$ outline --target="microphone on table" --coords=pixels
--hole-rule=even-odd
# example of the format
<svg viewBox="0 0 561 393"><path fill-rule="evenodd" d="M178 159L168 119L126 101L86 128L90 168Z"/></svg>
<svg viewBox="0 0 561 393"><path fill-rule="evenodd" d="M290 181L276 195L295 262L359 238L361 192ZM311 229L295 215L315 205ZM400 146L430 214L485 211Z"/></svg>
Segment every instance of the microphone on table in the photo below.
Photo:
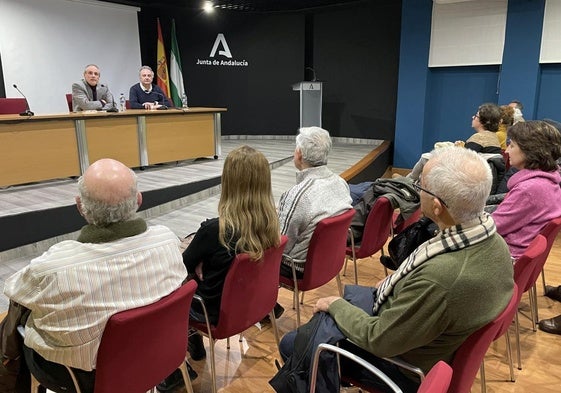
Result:
<svg viewBox="0 0 561 393"><path fill-rule="evenodd" d="M161 102L164 103L166 101L165 97L162 93L156 92L155 92L160 98L161 96ZM168 108L169 107L164 104L161 104L162 105L158 108L156 109L161 110L167 110Z"/></svg>
<svg viewBox="0 0 561 393"><path fill-rule="evenodd" d="M25 100L26 106L26 110L18 114L21 116L34 116L34 111L33 113L30 109L29 103L26 97L17 86L16 84L13 84L13 87L22 95Z"/></svg>

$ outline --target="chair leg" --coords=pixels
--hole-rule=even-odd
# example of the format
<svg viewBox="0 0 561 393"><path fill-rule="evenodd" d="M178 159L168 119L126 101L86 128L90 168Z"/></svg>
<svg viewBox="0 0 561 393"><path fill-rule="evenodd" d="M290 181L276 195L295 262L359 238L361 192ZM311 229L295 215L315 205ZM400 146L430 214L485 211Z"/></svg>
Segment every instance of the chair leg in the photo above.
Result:
<svg viewBox="0 0 561 393"><path fill-rule="evenodd" d="M193 393L193 389L190 378L188 374L187 368L185 362L183 361L179 367L179 368L181 371L184 381L186 389L188 393Z"/></svg>
<svg viewBox="0 0 561 393"><path fill-rule="evenodd" d="M355 285L358 285L358 279L357 262L356 258L357 257L353 258L354 266L355 281Z"/></svg>
<svg viewBox="0 0 561 393"><path fill-rule="evenodd" d="M507 330L505 334L505 338L507 351L507 360L509 365L510 379L511 382L515 382L515 378L514 373L512 356L509 331Z"/></svg>
<svg viewBox="0 0 561 393"><path fill-rule="evenodd" d="M516 312L515 315L515 331L516 337L517 355L518 369L522 371L521 360L521 355L520 336L520 332L519 319L518 312Z"/></svg>
<svg viewBox="0 0 561 393"><path fill-rule="evenodd" d="M300 304L302 304L303 306L304 302L304 296L305 292L301 292L300 295Z"/></svg>
<svg viewBox="0 0 561 393"><path fill-rule="evenodd" d="M484 358L480 366L480 373L481 389L481 393L486 393L486 386L485 373Z"/></svg>
<svg viewBox="0 0 561 393"><path fill-rule="evenodd" d="M297 283L294 288L294 293L296 309L297 319L297 327L300 327L300 305L298 299L299 294L297 286Z"/></svg>
<svg viewBox="0 0 561 393"><path fill-rule="evenodd" d="M541 277L542 275L542 282L544 294L545 294L546 290L546 286L545 273L544 268L542 268Z"/></svg>
<svg viewBox="0 0 561 393"><path fill-rule="evenodd" d="M212 388L213 393L217 393L216 379L216 375L215 354L215 340L211 337L209 335L209 344L211 361L210 364L211 368Z"/></svg>
<svg viewBox="0 0 561 393"><path fill-rule="evenodd" d="M275 337L275 341L277 345L277 349L279 352L280 354L280 342L278 330L276 320L274 313L274 310L272 310L269 314L269 316Z"/></svg>
<svg viewBox="0 0 561 393"><path fill-rule="evenodd" d="M338 273L336 277L337 283L339 294L340 297L343 297L343 286L339 275Z"/></svg>
<svg viewBox="0 0 561 393"><path fill-rule="evenodd" d="M537 299L538 301L537 294L537 286L535 282L532 288L534 300L534 320L536 325L539 321L538 310Z"/></svg>
<svg viewBox="0 0 561 393"><path fill-rule="evenodd" d="M535 311L535 304L538 300L534 298L534 293L532 288L530 288L528 292L530 307L530 311L531 313L529 318L531 321L532 325L532 329L535 333L537 330L536 323L535 318L536 320Z"/></svg>

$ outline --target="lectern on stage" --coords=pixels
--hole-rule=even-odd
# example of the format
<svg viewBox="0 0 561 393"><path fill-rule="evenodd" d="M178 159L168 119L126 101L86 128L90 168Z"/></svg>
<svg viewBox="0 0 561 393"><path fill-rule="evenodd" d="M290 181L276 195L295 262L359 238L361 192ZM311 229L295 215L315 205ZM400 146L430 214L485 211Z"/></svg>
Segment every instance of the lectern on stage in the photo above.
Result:
<svg viewBox="0 0 561 393"><path fill-rule="evenodd" d="M294 91L300 91L300 127L316 126L321 127L322 123L322 82L314 81L302 81L292 85Z"/></svg>

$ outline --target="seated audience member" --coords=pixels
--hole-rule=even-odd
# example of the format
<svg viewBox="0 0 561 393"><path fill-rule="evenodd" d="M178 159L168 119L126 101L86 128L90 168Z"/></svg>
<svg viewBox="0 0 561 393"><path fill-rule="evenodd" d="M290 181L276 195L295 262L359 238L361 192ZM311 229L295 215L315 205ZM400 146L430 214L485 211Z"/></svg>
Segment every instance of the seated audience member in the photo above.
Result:
<svg viewBox="0 0 561 393"><path fill-rule="evenodd" d="M513 125L521 121L525 121L522 111L523 109L523 104L518 100L512 100L508 105L514 109Z"/></svg>
<svg viewBox="0 0 561 393"><path fill-rule="evenodd" d="M116 109L113 96L108 87L107 84L99 84L100 72L99 68L94 64L88 64L84 71L84 78L79 82L72 84L72 99L73 111L96 110L112 110Z"/></svg>
<svg viewBox="0 0 561 393"><path fill-rule="evenodd" d="M477 113L472 116L472 127L476 132L465 143L465 147L480 153L489 154L501 154L501 147L496 132L498 131L501 115L500 109L497 105L490 103L485 103L478 107Z"/></svg>
<svg viewBox="0 0 561 393"><path fill-rule="evenodd" d="M513 292L513 269L507 245L497 232L492 218L482 211L491 186L491 173L488 165L481 156L470 150L457 147L449 147L433 151L430 159L424 167L419 186L422 212L437 224L440 230L436 236L422 244L404 261L396 272L382 280L370 301L372 307L360 308L339 297L333 296L319 299L314 308L314 312L327 312L332 317L341 333L357 345L344 340L339 345L363 356L387 374L405 392L416 392L420 382L414 377L403 373L398 367L383 361L381 357L397 356L419 367L426 373L440 360L450 363L458 347L475 331L494 319L508 304ZM293 353L296 331L284 336L281 342L281 355L285 360ZM342 359L342 374L351 375L360 369L356 366L348 367ZM387 391L386 385L374 379L370 381L378 390Z"/></svg>
<svg viewBox="0 0 561 393"><path fill-rule="evenodd" d="M509 246L512 257L516 259L521 256L530 243L540 231L550 220L561 216L561 189L559 184L561 180L557 161L561 156L561 134L552 126L542 121L530 121L518 123L509 128L508 135L510 143L507 149L511 166L519 170L508 179L508 194L493 213L498 232L502 235Z"/></svg>
<svg viewBox="0 0 561 393"><path fill-rule="evenodd" d="M139 71L139 76L140 82L131 86L129 93L129 101L131 109L157 109L167 107L173 107L172 103L159 86L152 84L154 75L153 70L148 66L142 66Z"/></svg>
<svg viewBox="0 0 561 393"><path fill-rule="evenodd" d="M508 128L514 123L514 108L507 105L501 105L500 108L501 116L498 130L496 134L499 140L500 146L502 150L505 150L507 145L506 143L507 133Z"/></svg>
<svg viewBox="0 0 561 393"><path fill-rule="evenodd" d="M12 301L30 310L25 329L23 355L30 370L43 386L54 391L76 391L65 366L71 367L76 373L82 392L93 392L97 352L106 322L115 313L153 303L180 287L187 274L179 249L179 240L168 228L158 225L148 227L144 220L136 217L136 212L142 200L134 172L121 163L111 159L102 159L92 164L78 181L79 195L76 199L78 210L88 223L81 230L77 240L66 240L51 247L47 252L31 261L29 265L13 275L6 281L4 292Z"/></svg>
<svg viewBox="0 0 561 393"><path fill-rule="evenodd" d="M225 161L222 175L221 194L218 206L218 217L203 222L189 245L183 254L183 261L189 273L193 274L198 286L196 293L203 298L210 322L215 325L218 321L222 291L227 273L236 254L247 253L256 261L263 257L265 249L280 245L280 234L277 214L272 194L270 167L268 161L262 153L249 146L242 146L230 152ZM193 329L189 334L189 351L193 360L203 359L206 354L200 334ZM161 391L169 391L182 379L180 371L176 371L157 387ZM204 314L199 302L193 300L190 317L204 323Z"/></svg>
<svg viewBox="0 0 561 393"><path fill-rule="evenodd" d="M333 173L327 166L328 155L333 145L328 131L318 127L308 127L300 129L296 139L296 147L294 153L294 164L297 169L296 178L297 184L283 194L279 202L279 217L281 233L289 238L284 251L295 263L297 276L302 277L304 269L309 243L318 222L325 218L338 215L351 208L351 199L348 185L340 176ZM281 275L292 278L291 262L284 257L281 266Z"/></svg>

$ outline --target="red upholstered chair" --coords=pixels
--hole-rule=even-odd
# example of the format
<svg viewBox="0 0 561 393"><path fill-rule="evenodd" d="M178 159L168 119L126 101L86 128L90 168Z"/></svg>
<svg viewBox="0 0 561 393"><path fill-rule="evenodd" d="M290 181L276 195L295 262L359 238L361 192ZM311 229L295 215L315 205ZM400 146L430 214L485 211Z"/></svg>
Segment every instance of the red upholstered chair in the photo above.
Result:
<svg viewBox="0 0 561 393"><path fill-rule="evenodd" d="M351 246L346 247L346 253L345 266L343 275L346 275L346 269L349 255L354 263L355 284L358 284L357 259L369 257L382 249L388 239L393 223L393 216L394 210L389 200L384 197L379 197L375 202L368 215L364 228L362 239L360 245L356 245L351 230Z"/></svg>
<svg viewBox="0 0 561 393"><path fill-rule="evenodd" d="M185 364L185 358L187 346L188 316L193 296L197 286L196 281L190 281L169 295L152 304L114 314L107 323L101 340L96 363L96 373L94 393L112 393L116 392L143 393L153 388L176 369L179 368L182 372L186 387L188 392L193 392ZM38 392L38 382L32 377L32 392ZM77 388L75 376L70 372ZM79 387L76 393L80 393Z"/></svg>
<svg viewBox="0 0 561 393"><path fill-rule="evenodd" d="M533 330L536 330L535 324L534 305L537 301L532 290L535 285L536 280L547 258L547 239L542 235L538 235L530 244L522 256L519 257L514 266L514 280L519 289L518 298L519 296L519 303L523 293L528 292L530 300L530 306L532 314L531 318ZM521 360L519 336L519 322L518 313L515 313L515 320L517 352L518 369L522 369L521 364Z"/></svg>
<svg viewBox="0 0 561 393"><path fill-rule="evenodd" d="M395 392L401 392L400 388L385 374L380 370L362 358L346 350L330 344L321 343L315 353L312 366L312 370L310 380L310 393L315 393L316 389L316 381L320 354L324 351L331 351L336 353L340 356L345 356L359 365L365 368L383 381ZM452 369L446 362L438 361L423 379L417 392L420 393L446 393L450 384L452 376ZM358 386L368 392L376 393L376 391L366 386Z"/></svg>
<svg viewBox="0 0 561 393"><path fill-rule="evenodd" d="M283 251L287 241L287 236L282 236L280 246L266 250L263 259L259 261L254 261L246 254L237 255L228 271L223 288L218 322L215 326L209 323L203 298L197 295L193 298L202 304L206 322L199 322L191 320L191 326L208 336L210 342L211 370L213 392L217 393L216 380L216 372L214 346L216 340L226 338L241 333L261 320L265 315L269 314L278 347L279 339L273 309L276 303L278 293L280 266Z"/></svg>
<svg viewBox="0 0 561 393"><path fill-rule="evenodd" d="M300 318L299 293L317 288L336 278L338 283L339 293L342 294L342 288L339 275L345 259L346 238L349 226L356 210L350 209L339 215L323 219L317 225L312 236L308 249L303 277L297 280L295 270L293 265L293 276L291 279L280 275L280 284L284 288L294 291L294 303L296 307L297 315L297 325L300 326Z"/></svg>
<svg viewBox="0 0 561 393"><path fill-rule="evenodd" d="M397 219L399 216L399 212L394 212L393 216L392 229L392 234L395 235L400 233L406 228L416 222L421 218L422 214L421 208L418 209L405 220L397 223Z"/></svg>
<svg viewBox="0 0 561 393"><path fill-rule="evenodd" d="M561 229L561 217L551 220L540 232L547 240L547 254L548 256L558 234ZM542 272L542 280L544 292L545 293L546 284L544 271L542 266L541 274ZM535 310L535 323L538 323L537 305L536 303ZM534 285L533 289L535 298L537 299L536 287Z"/></svg>
<svg viewBox="0 0 561 393"><path fill-rule="evenodd" d="M452 363L453 375L449 391L449 393L469 393L478 370L482 372L482 392L485 392L483 360L486 353L490 345L498 336L505 324L510 324L512 321L516 312L519 298L517 285L514 284L513 294L511 299L506 308L491 322L472 334L457 350Z"/></svg>
<svg viewBox="0 0 561 393"><path fill-rule="evenodd" d="M73 94L66 94L66 101L68 106L69 112L73 112L72 95Z"/></svg>
<svg viewBox="0 0 561 393"><path fill-rule="evenodd" d="M0 98L0 114L18 114L25 111L27 107L26 102L24 98Z"/></svg>

